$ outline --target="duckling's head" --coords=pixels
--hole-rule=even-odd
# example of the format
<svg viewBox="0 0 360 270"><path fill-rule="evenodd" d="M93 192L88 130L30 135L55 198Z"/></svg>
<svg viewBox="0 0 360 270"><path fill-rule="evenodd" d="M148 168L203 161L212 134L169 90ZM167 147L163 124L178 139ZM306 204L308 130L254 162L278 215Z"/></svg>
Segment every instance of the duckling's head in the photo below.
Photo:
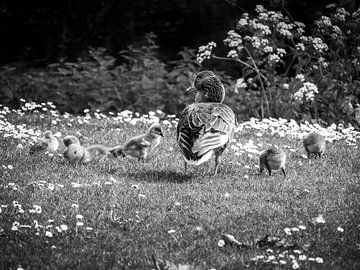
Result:
<svg viewBox="0 0 360 270"><path fill-rule="evenodd" d="M63 140L64 145L67 147L72 144L75 144L80 145L80 142L78 138L74 136L70 135L66 136Z"/></svg>
<svg viewBox="0 0 360 270"><path fill-rule="evenodd" d="M152 124L149 128L148 133L153 134L154 134L164 137L161 127L162 126L158 123L156 123Z"/></svg>
<svg viewBox="0 0 360 270"><path fill-rule="evenodd" d="M196 91L195 102L215 102L222 103L225 97L225 89L221 81L215 75L212 71L205 70L198 73L195 78L194 85L190 87L185 91L192 92Z"/></svg>
<svg viewBox="0 0 360 270"><path fill-rule="evenodd" d="M48 139L51 138L52 134L53 135L52 131L49 130L44 132L44 137Z"/></svg>

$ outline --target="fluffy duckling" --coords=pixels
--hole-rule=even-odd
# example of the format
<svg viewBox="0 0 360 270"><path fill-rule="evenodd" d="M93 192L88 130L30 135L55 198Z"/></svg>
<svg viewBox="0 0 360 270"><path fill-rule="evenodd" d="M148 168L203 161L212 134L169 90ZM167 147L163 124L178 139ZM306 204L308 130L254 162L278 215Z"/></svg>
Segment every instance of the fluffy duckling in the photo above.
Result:
<svg viewBox="0 0 360 270"><path fill-rule="evenodd" d="M64 157L70 161L70 163L81 163L85 164L90 162L92 158L91 152L96 151L101 154L107 155L109 152L109 148L106 147L102 145L91 145L87 147L82 146L78 138L74 136L66 136L63 140L64 144L67 148L65 152L64 153Z"/></svg>
<svg viewBox="0 0 360 270"><path fill-rule="evenodd" d="M121 156L126 157L124 156L129 155L136 158L140 161L144 162L147 158L161 142L161 137L164 137L161 127L159 123L154 123L148 129L147 133L136 136L130 139L123 145L118 146L114 147L109 150L111 154L115 157Z"/></svg>
<svg viewBox="0 0 360 270"><path fill-rule="evenodd" d="M259 159L260 175L263 171L265 167L268 171L270 176L272 170L276 170L281 169L284 175L285 178L286 176L285 167L286 159L286 155L284 151L280 149L274 148L269 148L261 153Z"/></svg>
<svg viewBox="0 0 360 270"><path fill-rule="evenodd" d="M38 142L30 147L30 149L29 154L32 155L38 152L44 152L46 151L52 153L56 152L59 146L59 143L57 138L53 135L52 131L45 131L44 136L43 138L40 138Z"/></svg>
<svg viewBox="0 0 360 270"><path fill-rule="evenodd" d="M326 144L325 137L318 133L311 133L304 137L303 142L304 147L308 157L309 158L310 158L312 154L315 158L318 156L320 158L323 153L324 155Z"/></svg>
<svg viewBox="0 0 360 270"><path fill-rule="evenodd" d="M185 174L187 168L187 164L195 165L199 165L209 160L214 152L215 154L215 161L214 174L218 173L219 160L221 155L229 144L232 138L236 123L235 115L233 111L229 106L222 104L225 97L225 89L221 81L215 75L212 71L202 71L197 74L194 83L194 87L190 87L185 91L196 92L195 103L188 105L181 113L177 127L177 141L184 159Z"/></svg>

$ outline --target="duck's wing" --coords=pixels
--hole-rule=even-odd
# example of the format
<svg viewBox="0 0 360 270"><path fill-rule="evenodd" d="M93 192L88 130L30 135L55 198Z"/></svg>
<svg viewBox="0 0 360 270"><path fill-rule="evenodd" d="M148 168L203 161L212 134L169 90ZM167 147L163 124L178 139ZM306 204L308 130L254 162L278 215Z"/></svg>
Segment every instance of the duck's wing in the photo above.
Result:
<svg viewBox="0 0 360 270"><path fill-rule="evenodd" d="M196 103L190 105L184 109L179 119L179 122L177 128L177 140L181 151L186 160L191 161L199 160L202 156L211 151L227 144L231 139L235 125L235 114L229 106L219 103Z"/></svg>

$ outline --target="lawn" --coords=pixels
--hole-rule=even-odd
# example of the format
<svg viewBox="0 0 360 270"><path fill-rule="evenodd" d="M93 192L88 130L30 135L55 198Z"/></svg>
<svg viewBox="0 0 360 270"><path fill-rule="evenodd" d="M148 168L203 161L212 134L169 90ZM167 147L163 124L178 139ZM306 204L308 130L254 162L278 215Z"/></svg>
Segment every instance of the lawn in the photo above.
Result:
<svg viewBox="0 0 360 270"><path fill-rule="evenodd" d="M360 196L357 146L360 135L352 129L334 125L327 128L280 119L252 120L239 125L233 143L224 154L219 175L212 176L214 161L189 169L185 176L183 161L176 144L176 118L155 111L143 116L123 112L117 115L106 115L96 112L77 117L59 114L52 104L33 105L28 104L15 112L0 106L0 269L210 269L360 269ZM50 156L44 153L32 156L28 154L30 143L49 129L58 134L60 142L65 135L79 135L84 145L96 144L117 145L134 135L144 132L151 121L162 121L165 137L160 146L144 165L131 157L117 159L98 156L88 165L71 165L59 155ZM258 177L258 158L260 151L271 146L280 146L287 154L286 179L279 170L269 177L266 173ZM307 159L300 137L311 130L317 130L328 138L326 154L322 159ZM65 150L61 142L60 154Z"/></svg>

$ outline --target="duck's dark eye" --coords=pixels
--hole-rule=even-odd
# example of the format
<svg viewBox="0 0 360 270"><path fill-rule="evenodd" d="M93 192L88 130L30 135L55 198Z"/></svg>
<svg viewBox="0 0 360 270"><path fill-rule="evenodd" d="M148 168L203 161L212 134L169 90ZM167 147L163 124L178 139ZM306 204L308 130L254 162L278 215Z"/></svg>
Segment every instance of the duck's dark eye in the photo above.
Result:
<svg viewBox="0 0 360 270"><path fill-rule="evenodd" d="M77 153L75 150L74 152L75 156Z"/></svg>

